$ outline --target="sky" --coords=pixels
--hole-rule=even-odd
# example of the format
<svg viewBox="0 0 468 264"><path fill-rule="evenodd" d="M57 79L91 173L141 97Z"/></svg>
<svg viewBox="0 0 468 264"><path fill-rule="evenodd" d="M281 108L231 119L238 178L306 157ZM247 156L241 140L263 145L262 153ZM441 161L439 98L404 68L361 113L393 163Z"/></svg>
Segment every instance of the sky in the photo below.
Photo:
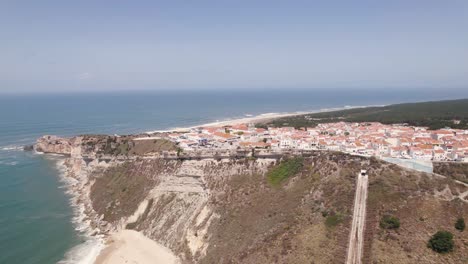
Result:
<svg viewBox="0 0 468 264"><path fill-rule="evenodd" d="M325 89L333 88L350 89L356 88L371 89L468 89L468 0L435 1L431 0L353 1L274 1L245 0L187 1L123 1L117 0L105 1L0 0L0 93L143 90L230 89Z"/></svg>

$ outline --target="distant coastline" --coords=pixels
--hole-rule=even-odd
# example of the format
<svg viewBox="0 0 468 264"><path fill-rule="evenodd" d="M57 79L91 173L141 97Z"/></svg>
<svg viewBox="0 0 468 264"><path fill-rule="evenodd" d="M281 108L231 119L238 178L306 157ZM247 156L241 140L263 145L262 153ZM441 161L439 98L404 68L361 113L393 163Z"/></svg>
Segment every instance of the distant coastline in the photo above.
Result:
<svg viewBox="0 0 468 264"><path fill-rule="evenodd" d="M142 133L146 134L150 134L170 132L186 131L195 128L201 127L205 127L224 126L241 124L246 123L254 123L265 122L276 119L280 118L296 116L304 115L309 114L324 113L343 110L362 108L377 107L383 107L388 105L368 105L364 106L348 106L329 108L325 108L317 110L303 111L292 112L278 113L265 113L257 115L253 115L246 117L242 117L217 121L206 123L201 124L188 127L179 127L161 130L152 130L144 132Z"/></svg>

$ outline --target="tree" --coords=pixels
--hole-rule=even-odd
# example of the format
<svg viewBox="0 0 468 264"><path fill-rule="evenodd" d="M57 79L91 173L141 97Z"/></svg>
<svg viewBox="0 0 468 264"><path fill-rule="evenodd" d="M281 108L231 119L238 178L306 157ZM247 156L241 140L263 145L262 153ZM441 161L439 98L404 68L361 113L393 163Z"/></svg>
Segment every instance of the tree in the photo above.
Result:
<svg viewBox="0 0 468 264"><path fill-rule="evenodd" d="M380 227L386 229L396 229L400 227L400 222L398 218L393 216L388 215L384 215L380 222Z"/></svg>
<svg viewBox="0 0 468 264"><path fill-rule="evenodd" d="M435 251L439 253L444 253L452 251L454 246L453 235L452 233L445 231L439 231L433 235L428 242L428 247Z"/></svg>
<svg viewBox="0 0 468 264"><path fill-rule="evenodd" d="M464 231L465 227L465 223L464 218L460 217L456 222L455 224L455 228L460 231Z"/></svg>

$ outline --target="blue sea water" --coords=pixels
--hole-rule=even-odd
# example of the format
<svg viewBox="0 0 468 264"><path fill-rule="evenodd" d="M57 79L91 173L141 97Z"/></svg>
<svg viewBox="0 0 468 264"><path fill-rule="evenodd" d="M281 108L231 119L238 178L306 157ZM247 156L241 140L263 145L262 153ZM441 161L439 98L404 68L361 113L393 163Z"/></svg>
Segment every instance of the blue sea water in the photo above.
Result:
<svg viewBox="0 0 468 264"><path fill-rule="evenodd" d="M20 95L0 95L0 263L47 264L65 260L69 263L78 263L79 256L70 256L67 252L75 246L83 243L86 239L76 228L76 223L72 223L73 211L61 180L57 166L57 158L20 151L23 145L32 144L37 137L46 134L66 136L89 133L121 134L188 126L264 113L306 111L348 106L377 105L413 101L435 100L468 97L466 92L431 92L383 90L376 92L361 90L347 90L293 91L285 89L281 91L254 91L222 92L212 91L188 92L119 93Z"/></svg>

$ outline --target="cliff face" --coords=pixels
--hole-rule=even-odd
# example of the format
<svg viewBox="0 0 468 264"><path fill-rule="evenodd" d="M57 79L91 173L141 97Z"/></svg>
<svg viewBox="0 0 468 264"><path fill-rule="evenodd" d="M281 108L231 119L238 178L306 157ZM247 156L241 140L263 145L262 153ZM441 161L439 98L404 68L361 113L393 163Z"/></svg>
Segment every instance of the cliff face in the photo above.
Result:
<svg viewBox="0 0 468 264"><path fill-rule="evenodd" d="M40 138L39 138L34 146L34 150L45 153L52 153L56 154L69 155L71 154L72 144L71 139L62 138L55 136L44 136Z"/></svg>
<svg viewBox="0 0 468 264"><path fill-rule="evenodd" d="M438 255L425 246L430 235L440 229L453 230L453 222L460 216L467 216L467 188L454 183L450 180L423 173L410 171L388 163L340 154L319 153L304 160L302 171L275 187L269 183L265 174L281 161L268 159L250 160L214 160L184 161L142 160L128 163L109 169L97 178L91 193L94 209L114 226L138 230L147 236L167 246L182 257L186 263L308 263L311 259L316 263L343 263L347 246L355 187L355 176L361 168L366 168L371 178L369 188L368 214L366 232L366 263L392 263L394 259L404 263L458 263L466 256L466 234L462 233L455 239L459 249L450 255ZM379 228L379 221L386 213L398 216L403 223L400 231L386 231Z"/></svg>
<svg viewBox="0 0 468 264"><path fill-rule="evenodd" d="M378 160L327 152L318 152L301 160L300 169L276 185L269 180L272 169L280 166L287 157L280 159L218 159L184 160L165 159L158 155L135 155L123 160L121 154L102 154L108 141L100 138L98 142L82 137L61 141L53 138L46 142L39 142L36 146L47 152L59 151L70 156L66 162L70 176L78 180L75 187L90 223L100 234L126 228L140 231L150 238L168 247L181 257L185 263L344 263L352 212L356 175L362 169L368 169L369 179L368 213L366 221L365 263L461 263L468 258L467 233L456 233L455 242L458 248L450 254L440 255L427 248L426 243L432 233L440 229L454 231L452 220L462 216L468 219L468 188L451 180L420 172L411 171ZM382 230L378 224L383 214L391 214L399 217L403 226L397 231ZM119 144L114 144L114 150L119 148Z"/></svg>
<svg viewBox="0 0 468 264"><path fill-rule="evenodd" d="M34 150L39 152L69 155L79 158L87 158L91 159L100 158L108 158L106 159L119 158L124 159L129 157L154 156L159 154L164 151L166 152L175 151L176 147L174 143L162 138L145 140L145 138L136 140L136 136L118 136L96 135L86 135L69 138L65 138L47 135L39 138L34 146Z"/></svg>

